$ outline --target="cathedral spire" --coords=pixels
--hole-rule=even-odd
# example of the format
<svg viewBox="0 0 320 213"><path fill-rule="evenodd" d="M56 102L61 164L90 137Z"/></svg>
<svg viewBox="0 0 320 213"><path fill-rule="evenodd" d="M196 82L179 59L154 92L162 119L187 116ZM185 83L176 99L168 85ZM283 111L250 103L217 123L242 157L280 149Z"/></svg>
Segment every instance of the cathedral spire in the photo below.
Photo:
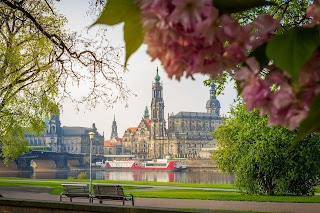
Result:
<svg viewBox="0 0 320 213"><path fill-rule="evenodd" d="M111 138L115 138L118 137L117 128L117 124L115 120L115 116L114 114L114 119L112 123L112 129Z"/></svg>
<svg viewBox="0 0 320 213"><path fill-rule="evenodd" d="M155 77L156 82L159 82L160 81L160 77L158 73L158 66L157 69L157 75Z"/></svg>
<svg viewBox="0 0 320 213"><path fill-rule="evenodd" d="M144 119L149 119L149 113L147 105L144 112Z"/></svg>

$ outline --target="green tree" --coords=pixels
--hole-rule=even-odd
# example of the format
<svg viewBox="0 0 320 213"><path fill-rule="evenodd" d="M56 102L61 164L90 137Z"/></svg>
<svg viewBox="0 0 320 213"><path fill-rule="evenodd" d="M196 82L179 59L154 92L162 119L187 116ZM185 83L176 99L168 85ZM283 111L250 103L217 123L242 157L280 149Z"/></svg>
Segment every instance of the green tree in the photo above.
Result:
<svg viewBox="0 0 320 213"><path fill-rule="evenodd" d="M224 172L230 173L234 172L237 185L241 191L253 194L284 195L300 195L313 194L315 186L319 184L320 172L320 139L319 135L312 134L304 139L295 147L292 150L288 151L289 146L296 136L296 131L291 131L282 127L268 127L268 116L260 117L260 111L255 109L249 112L246 112L243 102L231 109L231 113L229 117L225 119L225 125L219 127L213 134L218 143L218 150L213 153L212 157L216 162L219 168Z"/></svg>
<svg viewBox="0 0 320 213"><path fill-rule="evenodd" d="M130 93L123 84L123 81L116 68L119 63L120 49L107 45L104 32L100 30L101 41L90 40L63 29L67 19L56 12L52 0L26 0L22 1L12 0L0 0L0 121L0 140L1 156L5 158L5 162L15 158L20 154L27 151L27 142L24 137L25 133L41 134L46 128L44 118L49 118L53 114L58 113L59 102L65 98L69 98L73 101L92 107L101 102L107 107L119 99L125 100ZM88 86L88 93L76 100L69 91L70 85L79 85L85 82Z"/></svg>

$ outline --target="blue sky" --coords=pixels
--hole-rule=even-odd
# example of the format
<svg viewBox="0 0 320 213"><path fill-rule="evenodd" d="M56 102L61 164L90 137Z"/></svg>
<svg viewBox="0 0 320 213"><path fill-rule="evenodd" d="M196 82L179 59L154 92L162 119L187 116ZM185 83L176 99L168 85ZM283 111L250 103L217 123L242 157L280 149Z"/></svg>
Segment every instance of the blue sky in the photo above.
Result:
<svg viewBox="0 0 320 213"><path fill-rule="evenodd" d="M101 134L104 132L106 140L110 138L112 121L115 113L118 129L118 133L121 138L127 127L134 127L138 125L143 115L146 104L150 112L152 83L156 74L157 67L159 67L159 74L163 83L164 93L165 113L176 113L183 111L205 112L205 106L206 102L209 98L209 87L205 87L202 82L208 77L201 74L194 76L195 80L183 78L179 82L168 78L159 60L151 62L151 58L146 54L147 46L143 44L139 49L129 60L129 72L125 72L123 76L128 87L136 96L129 97L128 103L128 107L125 107L125 103L118 103L111 108L107 109L102 105L90 110L85 110L83 106L81 112L74 111L74 105L68 101L64 101L60 119L63 126L79 126L90 127L94 122ZM93 23L94 19L86 14L89 7L89 0L68 0L56 2L56 7L68 20L67 28L71 30L80 32ZM224 95L217 97L221 104L221 114L226 114L229 110L230 105L236 97L236 92L233 88L233 84L227 85ZM122 25L112 27L108 27L108 39L112 46L124 46L123 38ZM94 36L96 26L89 29L89 35ZM74 88L73 95L80 93L80 89Z"/></svg>

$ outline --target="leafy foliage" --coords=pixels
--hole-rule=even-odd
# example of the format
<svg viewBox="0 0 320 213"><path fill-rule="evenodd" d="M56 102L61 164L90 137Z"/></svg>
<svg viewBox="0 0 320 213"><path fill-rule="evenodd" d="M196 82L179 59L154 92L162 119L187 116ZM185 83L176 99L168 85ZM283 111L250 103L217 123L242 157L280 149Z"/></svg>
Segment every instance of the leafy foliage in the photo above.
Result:
<svg viewBox="0 0 320 213"><path fill-rule="evenodd" d="M98 24L115 25L124 22L124 40L126 44L126 50L125 65L129 58L141 45L143 41L143 29L140 20L140 11L136 4L135 4L133 0L109 0L103 10L100 16L94 24Z"/></svg>
<svg viewBox="0 0 320 213"><path fill-rule="evenodd" d="M296 132L282 127L267 127L268 116L260 117L260 112L255 109L246 113L243 103L239 103L236 107L232 108L230 117L225 119L225 125L219 127L213 134L218 143L218 150L214 152L212 156L222 171L229 173L235 172L236 180L236 184L242 191L250 194L287 195L305 195L314 193L314 187L319 184L320 171L320 167L318 163L320 160L320 136L313 134L306 137L293 149L288 152L288 148L296 136Z"/></svg>
<svg viewBox="0 0 320 213"><path fill-rule="evenodd" d="M79 173L79 175L77 177L77 179L88 179L88 175L84 172L83 172Z"/></svg>
<svg viewBox="0 0 320 213"><path fill-rule="evenodd" d="M44 119L58 113L58 105L60 101L66 98L77 104L85 104L87 108L94 107L99 103L103 103L105 107L109 107L119 100L126 101L131 92L124 85L122 77L116 69L120 65L121 48L108 46L105 31L98 31L97 35L101 40L86 39L76 33L68 32L63 29L67 19L54 11L53 0L27 0L23 1L13 0L0 0L0 107L0 138L1 156L5 158L5 162L15 158L20 154L27 151L27 142L24 138L25 133L40 135L45 130L46 126ZM70 91L70 87L79 85L85 83L88 87L88 93L84 92L80 97L75 97Z"/></svg>
<svg viewBox="0 0 320 213"><path fill-rule="evenodd" d="M267 46L266 53L269 59L272 60L277 67L281 68L289 73L296 82L298 81L298 76L299 72L313 54L320 44L320 39L318 30L314 28L294 28L287 31L283 34L275 37L269 41Z"/></svg>
<svg viewBox="0 0 320 213"><path fill-rule="evenodd" d="M19 154L28 151L24 137L25 132L40 134L46 127L43 118L49 117L50 113L57 113L57 105L55 99L58 93L58 88L56 84L56 68L52 59L52 55L54 51L54 45L43 34L39 34L35 26L18 11L1 5L0 12L3 18L0 23L0 119L0 140L2 144L2 150L1 154L4 158L6 163L9 159L13 159ZM35 1L27 6L28 9L35 8L39 10L34 10L33 15L42 16L41 23L50 30L54 29L59 33L60 26L63 26L65 20L62 16L53 17L45 15L51 11L41 2ZM37 14L37 11L42 11L44 14ZM28 30L24 29L28 25Z"/></svg>

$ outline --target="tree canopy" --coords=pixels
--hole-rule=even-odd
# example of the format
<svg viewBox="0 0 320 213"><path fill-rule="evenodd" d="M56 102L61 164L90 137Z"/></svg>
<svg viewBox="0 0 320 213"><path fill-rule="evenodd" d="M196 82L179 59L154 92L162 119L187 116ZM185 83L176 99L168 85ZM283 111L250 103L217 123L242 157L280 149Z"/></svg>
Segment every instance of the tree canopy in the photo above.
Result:
<svg viewBox="0 0 320 213"><path fill-rule="evenodd" d="M117 68L124 69L119 60L121 53L121 48L110 46L105 38L104 30L99 31L99 40L87 39L75 33L67 31L64 27L67 22L66 18L55 11L53 1L35 0L18 1L14 0L0 0L0 92L0 135L1 155L5 158L5 162L16 157L27 150L27 143L24 137L24 133L41 134L46 128L45 119L58 112L58 105L61 100L68 98L77 103L92 107L101 102L107 107L111 106L117 99L126 100L130 92L125 86ZM79 85L83 83L89 85L88 92L78 99L73 97L69 89L70 85Z"/></svg>
<svg viewBox="0 0 320 213"><path fill-rule="evenodd" d="M319 184L320 172L320 168L319 164L320 158L320 135L312 134L305 138L292 150L288 151L289 146L296 136L297 132L289 130L283 127L268 127L268 115L260 117L260 111L255 109L247 113L243 103L240 103L231 109L230 116L225 119L225 125L220 126L213 134L217 143L218 150L214 151L212 157L216 162L219 168L224 172L235 174L236 185L244 192L253 194L284 195L306 195L314 193L314 187Z"/></svg>

